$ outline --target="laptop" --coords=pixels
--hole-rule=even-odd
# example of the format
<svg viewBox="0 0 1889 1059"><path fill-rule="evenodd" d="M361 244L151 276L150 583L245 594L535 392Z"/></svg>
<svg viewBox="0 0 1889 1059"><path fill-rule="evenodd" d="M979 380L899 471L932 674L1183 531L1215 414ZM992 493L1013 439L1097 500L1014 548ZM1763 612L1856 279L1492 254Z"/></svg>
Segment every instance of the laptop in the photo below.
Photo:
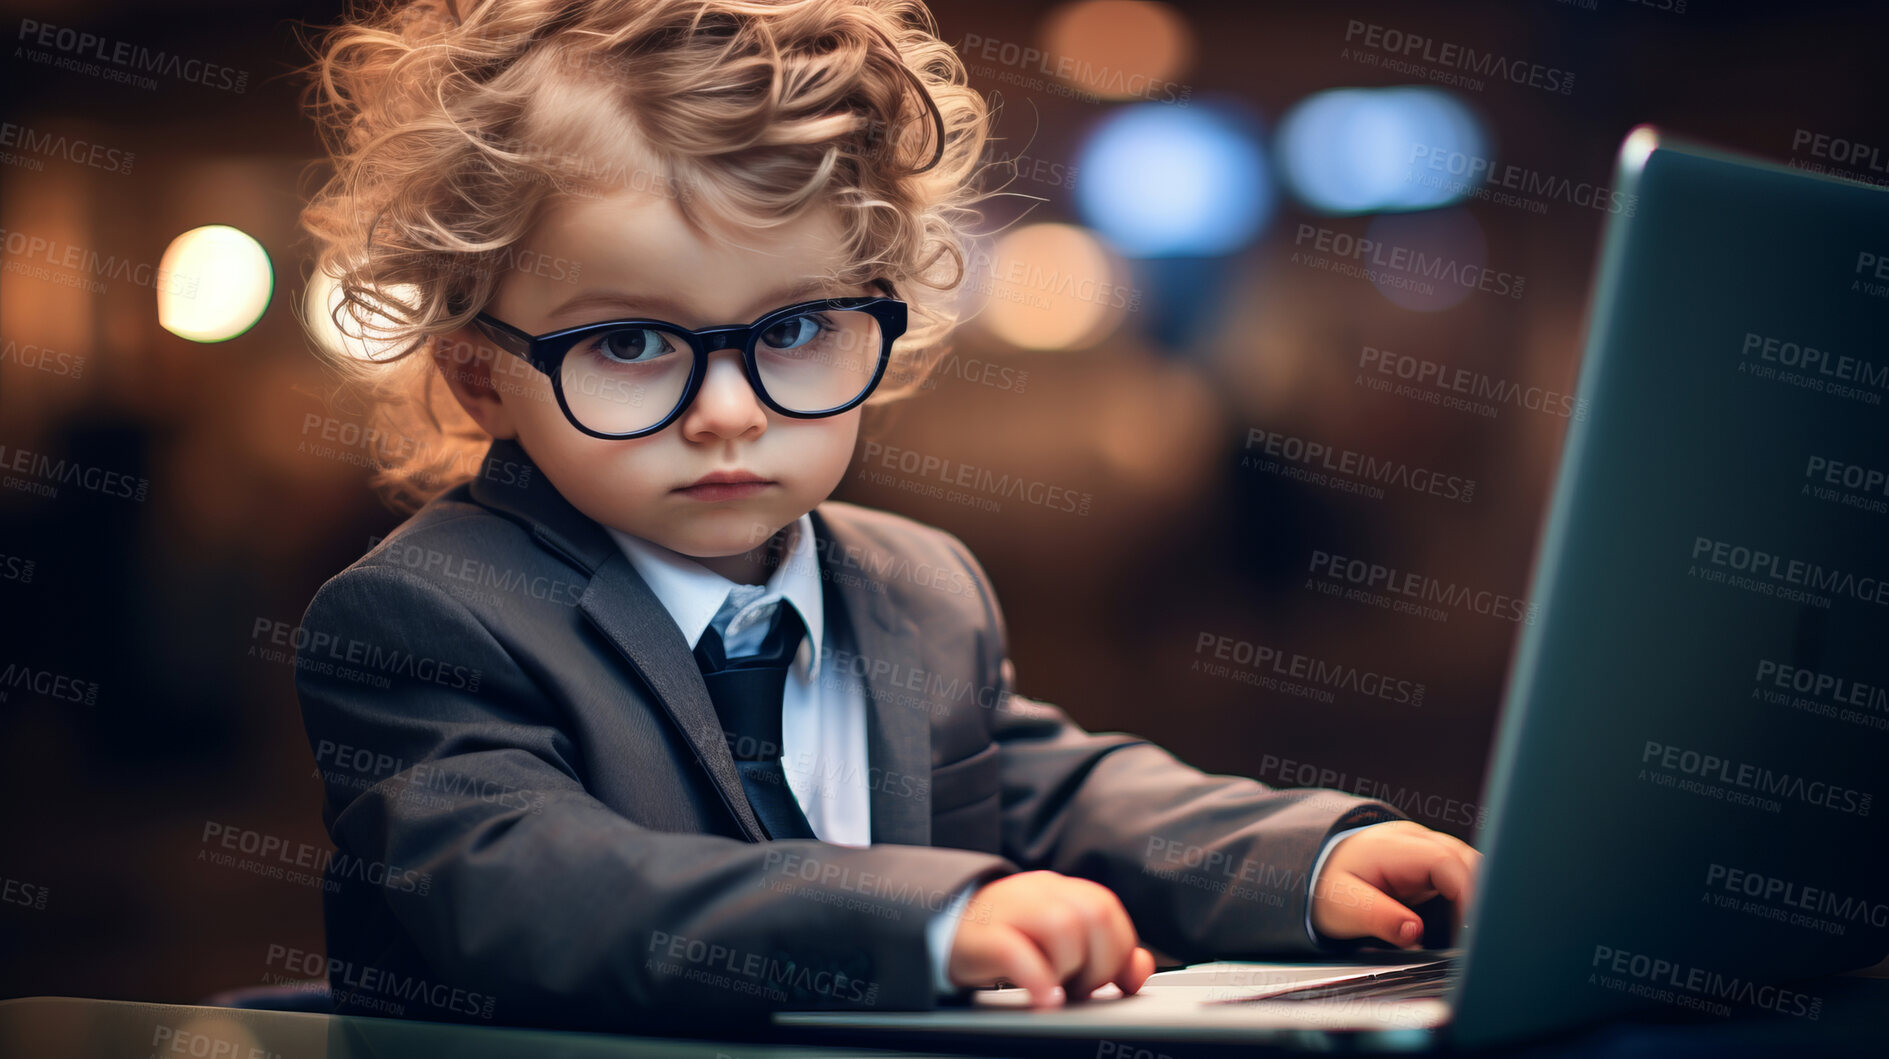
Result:
<svg viewBox="0 0 1889 1059"><path fill-rule="evenodd" d="M1609 217L1590 304L1577 395L1590 413L1571 422L1530 580L1537 620L1520 628L1487 779L1479 893L1453 949L1318 957L1319 963L1225 961L1157 973L1132 997L1106 985L1091 1001L1037 1011L1020 988L977 990L969 1003L922 1012L778 1012L778 1028L870 1031L873 1041L974 1036L1132 1041L1198 1041L1395 1051L1491 1045L1532 1038L1639 1009L1725 1017L1761 1011L1815 1019L1818 976L1880 964L1889 947L1889 621L1889 191L1681 143L1651 126L1638 126L1619 148L1615 186L1629 206Z"/></svg>

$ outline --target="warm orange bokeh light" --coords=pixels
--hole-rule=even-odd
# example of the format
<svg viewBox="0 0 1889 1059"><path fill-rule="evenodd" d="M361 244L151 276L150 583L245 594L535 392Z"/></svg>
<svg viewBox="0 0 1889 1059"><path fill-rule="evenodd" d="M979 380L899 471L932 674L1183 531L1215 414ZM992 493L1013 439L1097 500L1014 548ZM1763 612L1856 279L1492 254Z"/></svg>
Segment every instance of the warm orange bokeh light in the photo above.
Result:
<svg viewBox="0 0 1889 1059"><path fill-rule="evenodd" d="M1171 85L1188 67L1193 57L1192 35L1182 16L1167 4L1132 0L1081 0L1052 10L1043 25L1044 66L1054 75L1083 90L1106 99L1143 99L1172 101L1177 92Z"/></svg>

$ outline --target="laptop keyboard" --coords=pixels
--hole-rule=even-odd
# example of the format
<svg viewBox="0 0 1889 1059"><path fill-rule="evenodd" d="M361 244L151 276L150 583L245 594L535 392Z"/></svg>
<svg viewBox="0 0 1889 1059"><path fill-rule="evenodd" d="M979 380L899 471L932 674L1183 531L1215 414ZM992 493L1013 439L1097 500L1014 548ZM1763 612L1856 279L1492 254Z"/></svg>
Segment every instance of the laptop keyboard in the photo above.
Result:
<svg viewBox="0 0 1889 1059"><path fill-rule="evenodd" d="M1460 962L1457 958L1444 958L1438 962L1415 967L1392 968L1375 974L1333 983L1303 984L1283 987L1243 997L1212 1001L1212 1003L1245 1003L1259 1001L1309 1001L1335 999L1399 1000L1404 999L1443 999L1459 970Z"/></svg>

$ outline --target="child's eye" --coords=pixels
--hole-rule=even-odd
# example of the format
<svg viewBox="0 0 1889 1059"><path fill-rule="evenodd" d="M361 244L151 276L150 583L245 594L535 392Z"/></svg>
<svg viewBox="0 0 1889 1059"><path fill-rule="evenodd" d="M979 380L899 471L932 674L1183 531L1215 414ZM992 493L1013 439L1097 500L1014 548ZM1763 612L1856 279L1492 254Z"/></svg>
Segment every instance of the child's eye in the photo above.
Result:
<svg viewBox="0 0 1889 1059"><path fill-rule="evenodd" d="M828 330L814 313L794 317L771 326L762 335L762 342L772 348L782 350L794 349L812 340L823 330Z"/></svg>
<svg viewBox="0 0 1889 1059"><path fill-rule="evenodd" d="M626 328L607 332L586 344L586 349L597 353L607 362L630 363L647 363L674 351L674 346L663 332L646 328Z"/></svg>

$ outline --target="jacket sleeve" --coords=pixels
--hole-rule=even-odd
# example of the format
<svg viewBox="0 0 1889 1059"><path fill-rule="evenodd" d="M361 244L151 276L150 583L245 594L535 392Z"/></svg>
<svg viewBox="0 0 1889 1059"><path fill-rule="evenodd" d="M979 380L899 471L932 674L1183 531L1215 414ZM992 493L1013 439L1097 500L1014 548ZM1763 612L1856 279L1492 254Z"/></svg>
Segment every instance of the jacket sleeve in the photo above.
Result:
<svg viewBox="0 0 1889 1059"><path fill-rule="evenodd" d="M326 769L324 819L341 860L381 867L387 879L424 880L425 886L385 884L375 893L440 982L490 997L498 1021L601 1028L646 1025L677 1014L803 1008L925 1009L936 1002L924 928L964 884L1017 870L1004 858L974 851L897 845L851 848L804 839L757 843L722 836L654 831L637 825L588 793L565 714L470 611L447 592L405 569L357 566L329 581L312 601L298 634L297 687L307 734L320 767L341 757L382 762L377 769Z"/></svg>
<svg viewBox="0 0 1889 1059"><path fill-rule="evenodd" d="M1320 950L1306 928L1312 871L1325 841L1343 829L1407 817L1391 804L1324 788L1274 789L1245 776L1209 774L1186 764L1153 742L1122 732L1088 733L1056 706L1017 694L1002 612L978 562L963 544L951 538L983 593L992 638L984 653L995 684L994 737L1000 748L1002 855L1027 870L1040 868L1099 881L1119 896L1145 944L1185 962Z"/></svg>

